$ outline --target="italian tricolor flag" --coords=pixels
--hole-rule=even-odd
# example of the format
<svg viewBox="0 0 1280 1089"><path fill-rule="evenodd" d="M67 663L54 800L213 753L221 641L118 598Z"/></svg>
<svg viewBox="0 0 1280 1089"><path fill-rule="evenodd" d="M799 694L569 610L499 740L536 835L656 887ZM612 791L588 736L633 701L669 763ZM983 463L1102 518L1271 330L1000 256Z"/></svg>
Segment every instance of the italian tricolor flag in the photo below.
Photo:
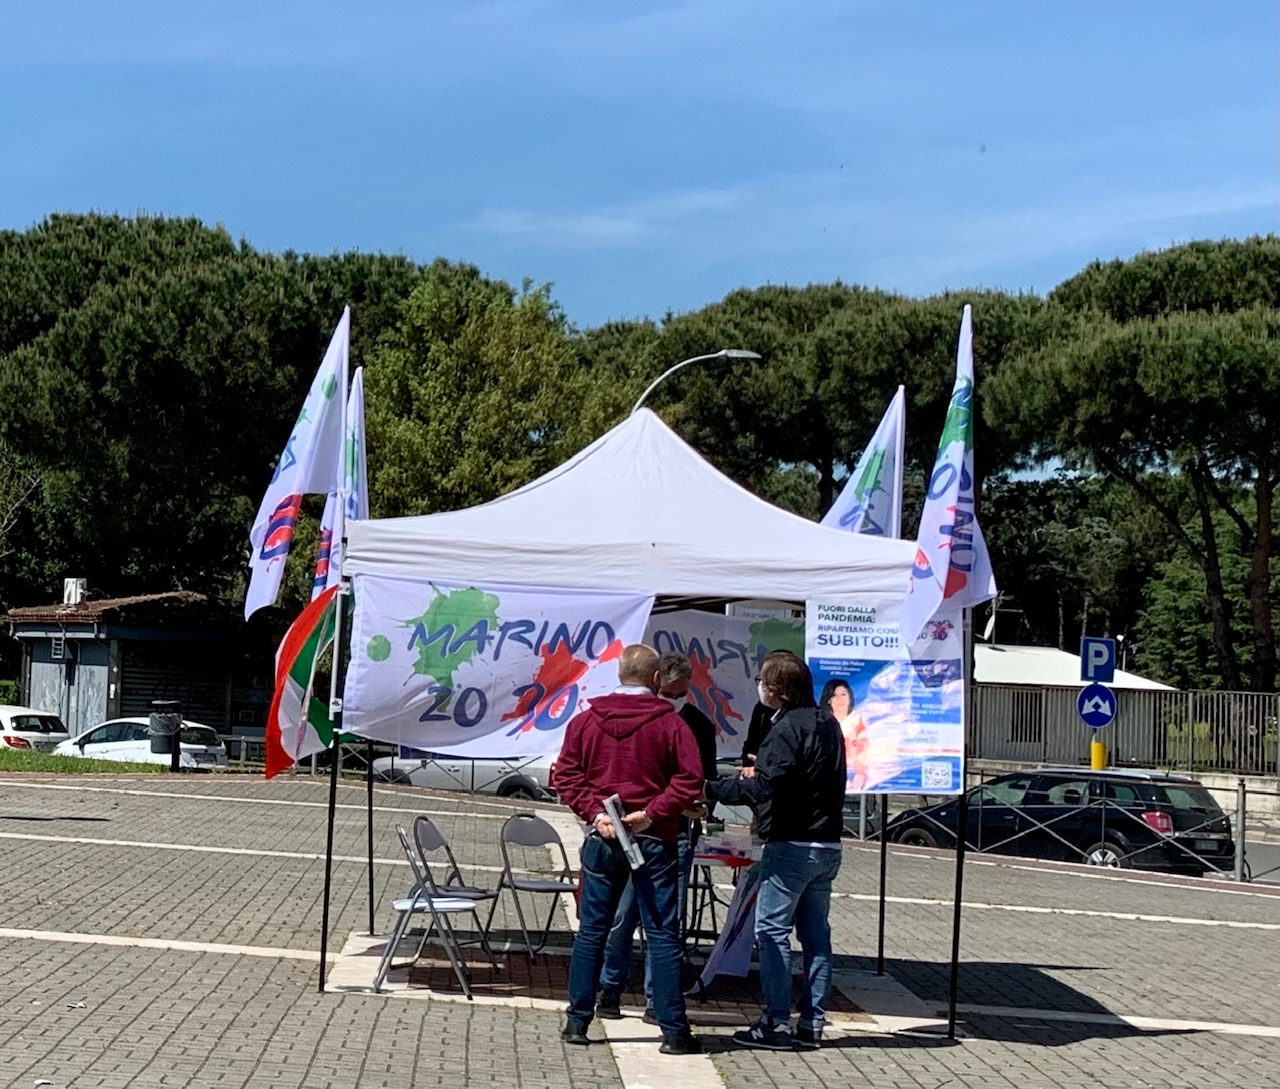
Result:
<svg viewBox="0 0 1280 1089"><path fill-rule="evenodd" d="M341 587L335 584L313 600L290 627L277 653L274 691L266 726L266 777L270 778L308 756L325 750L332 744L333 726L327 704L311 695L317 663L325 650L333 641L336 616L336 597Z"/></svg>

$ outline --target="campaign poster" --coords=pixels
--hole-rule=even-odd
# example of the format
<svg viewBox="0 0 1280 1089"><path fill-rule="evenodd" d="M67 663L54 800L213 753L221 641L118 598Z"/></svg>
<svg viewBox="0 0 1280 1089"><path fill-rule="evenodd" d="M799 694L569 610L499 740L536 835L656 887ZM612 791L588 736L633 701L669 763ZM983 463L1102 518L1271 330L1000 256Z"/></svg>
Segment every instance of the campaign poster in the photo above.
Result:
<svg viewBox="0 0 1280 1089"><path fill-rule="evenodd" d="M771 617L739 617L694 610L683 610L658 614L651 617L644 640L661 654L672 652L688 656L693 670L688 699L709 717L716 728L717 756L727 760L740 758L757 696L756 677L764 657L773 650L787 650L804 655L804 621Z"/></svg>
<svg viewBox="0 0 1280 1089"><path fill-rule="evenodd" d="M849 793L959 794L963 789L964 724L964 664L961 612L941 612L926 624L925 636L912 651L902 645L899 628L902 595L852 594L841 599L808 601L806 613L806 656L814 678L816 698L827 704L844 732Z"/></svg>
<svg viewBox="0 0 1280 1089"><path fill-rule="evenodd" d="M625 645L641 642L653 602L652 595L585 590L463 584L359 574L352 580L355 602L350 657L344 692L344 730L361 736L443 755L504 758L558 753L568 721L594 698L616 690L618 659Z"/></svg>

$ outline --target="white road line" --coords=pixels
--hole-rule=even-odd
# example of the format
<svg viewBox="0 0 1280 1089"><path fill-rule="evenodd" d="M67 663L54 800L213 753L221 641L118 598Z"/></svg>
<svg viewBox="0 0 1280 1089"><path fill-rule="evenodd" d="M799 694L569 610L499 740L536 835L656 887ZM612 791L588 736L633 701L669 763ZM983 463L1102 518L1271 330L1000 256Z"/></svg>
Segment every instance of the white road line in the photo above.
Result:
<svg viewBox="0 0 1280 1089"><path fill-rule="evenodd" d="M1003 911L1023 913L1091 917L1110 919L1118 921L1130 921L1273 931L1280 930L1280 923L1271 923L1209 919L1173 916L1027 905L991 903L965 900L963 905L964 909ZM886 903L914 906L939 907L953 907L952 899L886 896ZM832 892L832 898L868 902L878 902L878 895L841 892ZM732 891L733 886L728 884L716 884L717 889Z"/></svg>
<svg viewBox="0 0 1280 1089"><path fill-rule="evenodd" d="M144 948L186 952L228 954L319 963L318 951L280 948L197 942L181 940L98 934L34 930L0 927L0 937L20 940Z"/></svg>
<svg viewBox="0 0 1280 1089"><path fill-rule="evenodd" d="M325 855L321 853L289 852L257 849L111 839L0 832L0 839L60 843L99 846L107 846L217 854L323 861ZM366 864L368 860L365 856L333 855L333 861L338 862ZM408 866L407 859L381 858L374 856L374 864ZM471 867L477 869L501 872L499 867Z"/></svg>
<svg viewBox="0 0 1280 1089"><path fill-rule="evenodd" d="M0 787L14 787L83 793L100 793L147 797L162 797L186 800L204 800L244 804L269 805L327 809L327 802L318 802L283 799L240 797L215 794L190 793L171 791L97 787L77 785L42 783L0 779ZM485 820L505 820L514 810L498 813L475 813L464 810L431 810L414 807L383 807L374 805L373 811L377 813L401 813L426 814L432 816L465 816ZM335 809L366 812L366 804L337 803ZM465 804L492 806L496 803L474 802L468 798Z"/></svg>
<svg viewBox="0 0 1280 1089"><path fill-rule="evenodd" d="M199 853L294 859L322 862L325 856L320 853L292 852L202 845L154 842L20 833L0 832L0 839L90 845L181 851ZM409 867L406 858L384 858L375 856L373 862L378 865ZM461 869L484 873L502 873L502 867L476 864L464 865ZM333 861L366 865L368 861L366 856L333 855ZM537 872L513 866L513 872L533 874Z"/></svg>
<svg viewBox="0 0 1280 1089"><path fill-rule="evenodd" d="M1170 1019L1109 1013L1075 1012L1004 1006L993 1006L962 1003L957 1006L958 1012L1009 1019L1035 1020L1131 1027L1142 1031L1209 1032L1231 1035L1240 1035L1280 1039L1280 1027L1251 1024Z"/></svg>

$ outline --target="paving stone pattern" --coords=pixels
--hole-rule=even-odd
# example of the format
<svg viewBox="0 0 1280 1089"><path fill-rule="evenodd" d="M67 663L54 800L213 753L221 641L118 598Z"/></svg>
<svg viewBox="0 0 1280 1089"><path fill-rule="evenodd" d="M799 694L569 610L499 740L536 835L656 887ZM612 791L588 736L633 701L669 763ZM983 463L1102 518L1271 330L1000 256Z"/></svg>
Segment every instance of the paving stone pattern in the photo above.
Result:
<svg viewBox="0 0 1280 1089"><path fill-rule="evenodd" d="M316 992L317 965L290 959L2 939L0 954L0 1085L241 1086L619 1085L609 1048L566 1049L559 1040L560 1017L555 1011ZM8 927L313 950L318 947L323 869L324 852L326 785L303 776L266 782L236 776L91 778L69 791L0 782L0 834L229 848L277 854L231 854L22 838L1 839L0 924ZM1280 899L1183 881L1116 880L977 860L966 872L965 902L1005 906L965 910L961 1000L966 1003L1280 1025L1280 933L1275 931L1116 918L1125 913L1249 923L1280 923ZM1199 1032L1159 1033L1068 1022L966 1015L964 1042L859 1033L813 1054L781 1055L733 1050L726 1030L707 1034L714 1061L730 1089L749 1086L1218 1086L1280 1083L1280 1040ZM890 903L886 938L890 973L933 1005L945 1005L954 867L951 858L893 853L888 894L925 903ZM390 902L411 880L392 830L427 809L448 833L477 883L496 883L500 821L520 807L490 800L379 789L374 822L379 930L391 925ZM875 942L876 851L849 845L831 914L843 966L870 968ZM350 931L367 929L367 876L362 861L335 863L332 940L337 949ZM359 859L365 854L364 788L342 785L334 852ZM1007 906L1099 912L1108 916L1012 911ZM515 929L508 900L494 926Z"/></svg>

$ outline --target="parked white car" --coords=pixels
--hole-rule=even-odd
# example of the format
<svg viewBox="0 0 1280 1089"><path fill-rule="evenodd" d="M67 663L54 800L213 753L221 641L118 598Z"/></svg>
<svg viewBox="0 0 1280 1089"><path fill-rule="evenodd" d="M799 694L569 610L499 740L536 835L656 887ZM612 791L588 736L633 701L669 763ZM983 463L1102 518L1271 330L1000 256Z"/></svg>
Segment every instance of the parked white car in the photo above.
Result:
<svg viewBox="0 0 1280 1089"><path fill-rule="evenodd" d="M473 759L430 753L418 753L412 756L383 757L374 760L371 771L375 781L398 783L439 790L464 791L535 800L554 800L550 785L554 756Z"/></svg>
<svg viewBox="0 0 1280 1089"><path fill-rule="evenodd" d="M67 740L69 735L65 726L56 714L32 708L12 705L0 705L0 748L22 749L49 752L54 750L58 744Z"/></svg>
<svg viewBox="0 0 1280 1089"><path fill-rule="evenodd" d="M58 745L53 752L59 755L119 761L170 765L170 754L152 752L148 717L130 717L110 720ZM180 735L180 753L179 766L189 768L212 768L227 766L226 748L212 727L183 719Z"/></svg>

